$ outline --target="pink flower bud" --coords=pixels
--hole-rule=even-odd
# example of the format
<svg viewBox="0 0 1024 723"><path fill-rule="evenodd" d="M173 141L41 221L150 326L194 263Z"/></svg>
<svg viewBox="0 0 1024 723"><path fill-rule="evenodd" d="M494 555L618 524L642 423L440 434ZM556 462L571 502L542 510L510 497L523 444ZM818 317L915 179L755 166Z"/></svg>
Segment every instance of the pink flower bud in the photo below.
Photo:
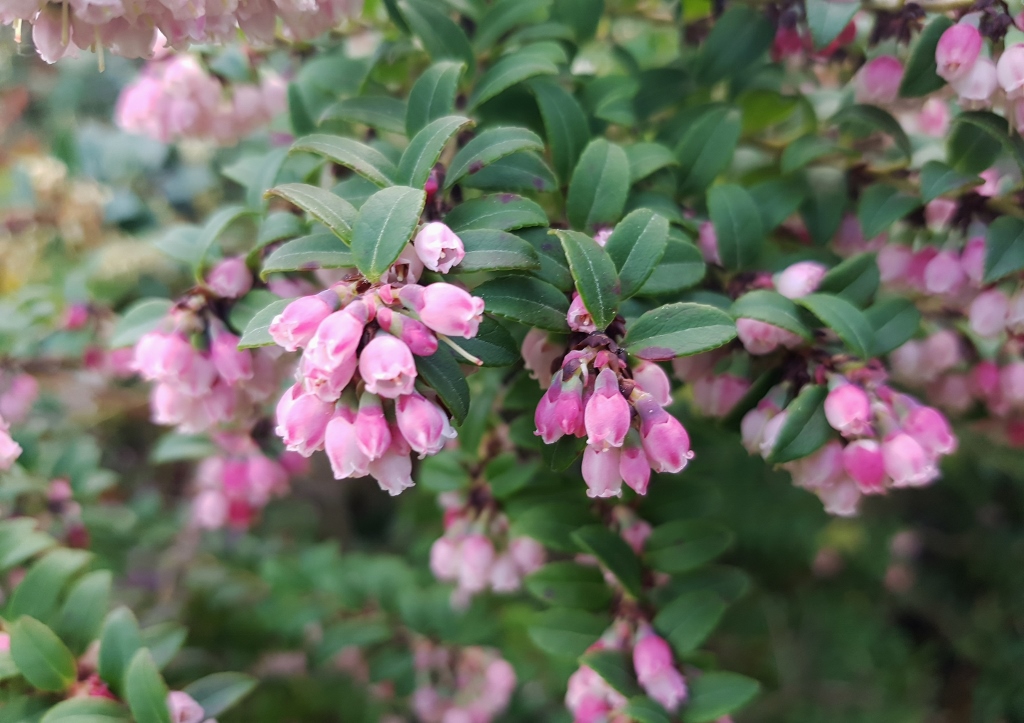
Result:
<svg viewBox="0 0 1024 723"><path fill-rule="evenodd" d="M791 265L777 275L774 280L775 287L778 293L790 299L799 298L815 292L828 269L824 265L814 262L806 261Z"/></svg>
<svg viewBox="0 0 1024 723"><path fill-rule="evenodd" d="M319 326L333 311L335 307L328 303L323 294L303 297L291 302L284 310L273 319L269 327L269 332L276 344L290 351L306 346L313 337ZM325 292L333 296L333 292Z"/></svg>
<svg viewBox="0 0 1024 723"><path fill-rule="evenodd" d="M786 465L793 477L793 482L796 486L816 492L831 485L844 475L843 458L843 447L838 441L832 440L823 447L809 456Z"/></svg>
<svg viewBox="0 0 1024 723"><path fill-rule="evenodd" d="M843 466L846 472L858 485L861 491L866 494L878 493L883 491L886 477L882 452L879 443L874 440L865 439L855 441L845 447L843 451Z"/></svg>
<svg viewBox="0 0 1024 723"><path fill-rule="evenodd" d="M687 696L685 680L680 672L675 668L671 649L666 641L648 629L639 633L639 638L633 649L633 662L638 681L647 695L671 713L676 712Z"/></svg>
<svg viewBox="0 0 1024 723"><path fill-rule="evenodd" d="M357 443L354 416L350 410L339 410L326 426L324 445L335 479L356 478L366 476L369 471L368 467L370 460L362 451Z"/></svg>
<svg viewBox="0 0 1024 723"><path fill-rule="evenodd" d="M408 447L398 430L392 429L392 443L389 449L380 459L374 460L369 463L369 472L378 482L381 488L393 496L400 494L402 490L415 486L411 476L412 468L412 462Z"/></svg>
<svg viewBox="0 0 1024 723"><path fill-rule="evenodd" d="M691 450L689 437L683 425L656 403L650 395L642 393L634 397L635 401L634 405L641 419L641 434L643 448L654 471L661 473L676 473L681 471L694 456Z"/></svg>
<svg viewBox="0 0 1024 723"><path fill-rule="evenodd" d="M359 356L359 372L366 385L366 391L391 399L413 392L417 372L411 351L405 343L395 337L385 334L379 334L366 345Z"/></svg>
<svg viewBox="0 0 1024 723"><path fill-rule="evenodd" d="M554 377L552 384L539 403L535 415L536 435L541 437L545 444L552 444L566 434L575 434L583 425L584 420L583 397L583 384L579 376L574 374L568 381L562 382L562 373L558 372Z"/></svg>
<svg viewBox="0 0 1024 723"><path fill-rule="evenodd" d="M430 356L437 351L438 345L437 339L434 335L423 323L385 307L377 312L376 318L381 328L399 338L407 345L412 353L418 356Z"/></svg>
<svg viewBox="0 0 1024 723"><path fill-rule="evenodd" d="M859 385L844 383L830 390L824 403L825 415L830 425L846 437L857 436L869 433L871 428L872 416L870 399L865 391Z"/></svg>
<svg viewBox="0 0 1024 723"><path fill-rule="evenodd" d="M6 429L5 423L0 419L0 470L9 470L20 456L23 450L19 444L15 442Z"/></svg>
<svg viewBox="0 0 1024 723"><path fill-rule="evenodd" d="M26 419L38 396L39 390L39 384L33 375L25 373L21 373L14 376L6 390L0 396L0 418L5 419L12 424L19 424Z"/></svg>
<svg viewBox="0 0 1024 723"><path fill-rule="evenodd" d="M893 479L893 487L921 486L934 480L939 474L932 458L915 438L904 432L896 432L887 436L882 444L882 449L885 471Z"/></svg>
<svg viewBox="0 0 1024 723"><path fill-rule="evenodd" d="M949 251L942 251L927 264L924 271L924 288L928 293L938 295L954 295L962 289L967 280L967 276L964 272L958 255Z"/></svg>
<svg viewBox="0 0 1024 723"><path fill-rule="evenodd" d="M829 514L844 517L851 517L857 514L862 491L852 479L842 478L816 491L824 506L825 511Z"/></svg>
<svg viewBox="0 0 1024 723"><path fill-rule="evenodd" d="M1000 379L1000 370L994 362L983 360L974 366L969 373L969 381L973 395L983 399L988 399L999 393Z"/></svg>
<svg viewBox="0 0 1024 723"><path fill-rule="evenodd" d="M413 243L416 253L426 268L441 273L449 273L452 267L460 263L465 255L463 241L444 223L432 222L423 226L416 235Z"/></svg>
<svg viewBox="0 0 1024 723"><path fill-rule="evenodd" d="M726 416L744 396L751 386L749 380L729 373L704 377L694 381L692 385L694 406L704 415L715 418L721 418Z"/></svg>
<svg viewBox="0 0 1024 723"><path fill-rule="evenodd" d="M927 203L924 212L926 223L929 229L935 231L940 231L946 228L952 219L958 207L957 202L951 199L937 198ZM920 268L918 275L923 277L923 270L932 257L939 252L933 247L927 246L913 255L912 264L916 261ZM914 271L908 268L908 273L913 275Z"/></svg>
<svg viewBox="0 0 1024 723"><path fill-rule="evenodd" d="M948 374L940 379L928 389L928 396L935 404L943 409L955 414L963 414L970 410L974 402L971 391L969 379L966 374Z"/></svg>
<svg viewBox="0 0 1024 723"><path fill-rule="evenodd" d="M935 409L927 406L920 406L911 411L903 423L903 430L917 441L929 455L936 457L950 454L956 450L958 442L945 416Z"/></svg>
<svg viewBox="0 0 1024 723"><path fill-rule="evenodd" d="M621 486L623 481L620 472L620 449L613 447L602 449L588 445L584 452L582 463L582 472L584 480L588 487L587 495L592 498L603 498L621 495Z"/></svg>
<svg viewBox="0 0 1024 723"><path fill-rule="evenodd" d="M65 309L61 325L64 330L72 331L82 329L88 322L90 313L88 305L79 303L71 304Z"/></svg>
<svg viewBox="0 0 1024 723"><path fill-rule="evenodd" d="M858 73L855 80L855 92L856 102L879 105L886 105L896 100L903 73L903 65L896 57L888 55L881 55L867 62Z"/></svg>
<svg viewBox="0 0 1024 723"><path fill-rule="evenodd" d="M1016 44L1004 50L996 66L996 74L998 83L1006 93L1008 99L1013 100L1024 96L1024 44Z"/></svg>
<svg viewBox="0 0 1024 723"><path fill-rule="evenodd" d="M466 536L462 541L459 548L458 580L459 588L471 593L477 593L483 591L489 582L490 572L495 556L494 546L487 537L477 532Z"/></svg>
<svg viewBox="0 0 1024 723"><path fill-rule="evenodd" d="M585 409L585 426L588 436L588 444L604 450L609 447L621 447L630 425L630 406L625 397L620 393L617 375L610 368L604 368L596 379L594 392L587 402Z"/></svg>
<svg viewBox="0 0 1024 723"><path fill-rule="evenodd" d="M958 23L945 30L938 42L935 50L936 74L947 81L952 81L963 77L968 73L980 54L983 42L982 37L978 29L968 23Z"/></svg>
<svg viewBox="0 0 1024 723"><path fill-rule="evenodd" d="M573 298L567 314L567 322L570 328L574 331L585 333L591 333L597 331L597 327L578 292L574 292Z"/></svg>
<svg viewBox="0 0 1024 723"><path fill-rule="evenodd" d="M226 331L222 331L214 335L210 350L212 362L218 373L227 384L232 385L244 380L252 379L254 374L251 353L247 350L238 349L239 337Z"/></svg>
<svg viewBox="0 0 1024 723"><path fill-rule="evenodd" d="M355 422L355 429L356 441L361 452L370 460L380 459L391 445L391 431L383 411L380 398L372 394L364 393L361 398Z"/></svg>
<svg viewBox="0 0 1024 723"><path fill-rule="evenodd" d="M435 332L449 336L472 338L476 336L484 308L484 300L473 296L464 290L451 284L440 282L426 286L406 285L398 294L402 302L417 312L422 322Z"/></svg>
<svg viewBox="0 0 1024 723"><path fill-rule="evenodd" d="M167 704L170 714L172 723L201 723L205 718L204 708L188 694L182 691L171 691L168 695L167 700Z"/></svg>
<svg viewBox="0 0 1024 723"><path fill-rule="evenodd" d="M1009 301L1005 293L998 289L990 289L979 294L971 304L968 310L968 317L971 330L982 337L991 338L999 336L1004 330L1009 310Z"/></svg>
<svg viewBox="0 0 1024 723"><path fill-rule="evenodd" d="M917 117L918 133L936 138L942 138L949 132L951 116L948 104L944 98L932 97L925 101L920 112Z"/></svg>
<svg viewBox="0 0 1024 723"><path fill-rule="evenodd" d="M326 369L333 369L355 356L357 348L362 338L365 326L370 316L369 308L363 301L357 300L342 310L332 313L323 320L308 343L306 354L314 360L316 365Z"/></svg>
<svg viewBox="0 0 1024 723"><path fill-rule="evenodd" d="M521 577L512 558L507 554L497 557L490 571L490 586L496 592L513 592L519 589L521 582Z"/></svg>
<svg viewBox="0 0 1024 723"><path fill-rule="evenodd" d="M546 552L544 547L534 539L527 537L515 537L509 543L509 553L515 562L521 575L526 576L538 570L546 562Z"/></svg>
<svg viewBox="0 0 1024 723"><path fill-rule="evenodd" d="M601 228L593 236L594 241L601 247L605 247L614 230L610 228Z"/></svg>
<svg viewBox="0 0 1024 723"><path fill-rule="evenodd" d="M222 298L235 299L243 296L252 288L253 278L246 264L244 257L239 256L224 259L218 262L209 272L206 279L207 286L213 293Z"/></svg>
<svg viewBox="0 0 1024 723"><path fill-rule="evenodd" d="M747 412L741 421L741 437L744 448L751 454L760 453L761 445L765 428L771 418L778 414L779 410L774 404L762 402L757 407Z"/></svg>
<svg viewBox="0 0 1024 723"><path fill-rule="evenodd" d="M896 284L905 280L913 254L909 247L896 244L891 244L883 247L879 252L877 258L881 282L888 285Z"/></svg>
<svg viewBox="0 0 1024 723"><path fill-rule="evenodd" d="M335 402L353 378L357 364L357 357L352 354L336 362L328 360L327 348L323 345L311 345L304 352L298 369L304 389L308 392L316 395L325 402Z"/></svg>
<svg viewBox="0 0 1024 723"><path fill-rule="evenodd" d="M565 350L563 346L551 341L547 332L540 329L532 328L525 336L522 344L521 351L525 367L530 373L530 379L537 379L542 389L546 389L550 386L550 382L556 362L564 354Z"/></svg>
<svg viewBox="0 0 1024 723"><path fill-rule="evenodd" d="M191 510L191 518L195 525L203 529L212 530L220 529L226 524L228 513L228 502L224 494L216 490L204 490L194 498Z"/></svg>
<svg viewBox="0 0 1024 723"><path fill-rule="evenodd" d="M988 107L1000 84L998 67L988 58L979 56L965 75L952 81L950 85L957 93L960 104L968 109L976 109Z"/></svg>
<svg viewBox="0 0 1024 723"><path fill-rule="evenodd" d="M445 412L436 404L414 392L399 397L396 404L397 423L400 431L412 450L418 453L420 458L438 453L447 441L455 438L457 434L451 425Z"/></svg>
<svg viewBox="0 0 1024 723"><path fill-rule="evenodd" d="M666 406L672 403L671 390L671 382L661 366L656 363L642 360L633 366L633 378L639 388L652 396L659 405Z"/></svg>
<svg viewBox="0 0 1024 723"><path fill-rule="evenodd" d="M769 418L764 426L761 435L761 439L759 447L761 456L766 459L768 458L774 449L779 434L788 418L788 413L784 410Z"/></svg>
<svg viewBox="0 0 1024 723"><path fill-rule="evenodd" d="M315 451L323 448L325 431L334 411L334 405L323 401L313 394L304 393L300 385L296 385L284 393L277 406L277 423L276 432L283 440L288 450L296 452L307 458Z"/></svg>
<svg viewBox="0 0 1024 723"><path fill-rule="evenodd" d="M443 536L434 541L430 553L430 565L432 573L439 581L452 581L457 580L459 560L459 548L458 543L453 537Z"/></svg>
<svg viewBox="0 0 1024 723"><path fill-rule="evenodd" d="M748 318L740 318L736 320L737 334L747 351L754 355L763 355L773 352L781 345L791 348L798 346L803 342L800 336L772 324Z"/></svg>
<svg viewBox="0 0 1024 723"><path fill-rule="evenodd" d="M630 430L627 440L621 451L619 466L619 474L625 483L638 494L645 495L648 487L651 473L651 466L642 448L638 433L634 430Z"/></svg>
<svg viewBox="0 0 1024 723"><path fill-rule="evenodd" d="M722 266L717 240L717 235L713 225L710 221L705 221L699 226L698 246L702 253L704 259L707 263Z"/></svg>

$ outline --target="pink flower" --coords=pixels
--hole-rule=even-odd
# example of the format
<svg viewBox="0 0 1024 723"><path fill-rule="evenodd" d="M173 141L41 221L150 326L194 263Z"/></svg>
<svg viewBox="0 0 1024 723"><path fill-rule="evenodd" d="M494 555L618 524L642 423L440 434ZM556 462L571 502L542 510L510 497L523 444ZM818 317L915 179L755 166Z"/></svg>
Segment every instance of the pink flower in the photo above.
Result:
<svg viewBox="0 0 1024 723"><path fill-rule="evenodd" d="M320 323L313 337L309 340L306 353L316 365L324 369L333 369L355 356L357 348L362 338L365 326L370 316L370 310L363 301L357 300L345 308L329 315Z"/></svg>
<svg viewBox="0 0 1024 723"><path fill-rule="evenodd" d="M449 273L452 267L460 263L465 255L463 241L444 223L432 222L423 226L417 234L413 242L416 253L426 268L442 273Z"/></svg>
<svg viewBox="0 0 1024 723"><path fill-rule="evenodd" d="M534 539L527 537L515 537L509 543L509 553L515 562L521 574L525 576L539 569L546 562L546 552L544 547Z"/></svg>
<svg viewBox="0 0 1024 723"><path fill-rule="evenodd" d="M762 401L757 407L747 412L741 421L741 437L743 446L751 454L760 453L761 444L765 428L771 418L778 414L779 410L774 404Z"/></svg>
<svg viewBox="0 0 1024 723"><path fill-rule="evenodd" d="M640 360L633 368L633 378L639 388L652 396L659 405L666 406L672 402L671 391L671 383L666 373L658 363Z"/></svg>
<svg viewBox="0 0 1024 723"><path fill-rule="evenodd" d="M532 328L526 335L522 343L521 351L525 367L530 373L530 378L537 379L542 389L547 389L550 385L551 376L556 362L565 352L564 347L551 341L547 332L540 329Z"/></svg>
<svg viewBox="0 0 1024 723"><path fill-rule="evenodd" d="M438 580L445 581L453 581L457 579L459 562L459 544L453 537L443 536L434 541L430 553L430 563L431 571Z"/></svg>
<svg viewBox="0 0 1024 723"><path fill-rule="evenodd" d="M1016 44L1004 50L996 65L996 76L999 84L1006 93L1008 99L1013 100L1024 96L1024 44Z"/></svg>
<svg viewBox="0 0 1024 723"><path fill-rule="evenodd" d="M425 286L408 285L402 288L399 294L401 300L417 312L422 322L437 333L465 338L471 338L476 336L484 308L484 300L471 295L464 290L451 284L440 282Z"/></svg>
<svg viewBox="0 0 1024 723"><path fill-rule="evenodd" d="M252 379L254 374L252 363L252 357L249 351L238 349L239 337L226 331L215 332L210 351L212 362L218 373L230 386L240 381Z"/></svg>
<svg viewBox="0 0 1024 723"><path fill-rule="evenodd" d="M288 450L296 452L307 458L315 451L323 447L326 429L334 410L334 405L323 401L313 394L304 393L300 385L295 385L282 396L277 406L277 425L276 432L283 440Z"/></svg>
<svg viewBox="0 0 1024 723"><path fill-rule="evenodd" d="M588 444L604 450L609 447L621 447L630 425L630 405L619 389L618 378L611 369L605 368L599 373L595 383L595 388L586 405L584 421L588 436Z"/></svg>
<svg viewBox="0 0 1024 723"><path fill-rule="evenodd" d="M8 387L0 396L0 418L5 419L12 424L19 424L26 419L38 396L39 390L39 385L34 376L26 373L19 373L12 378Z"/></svg>
<svg viewBox="0 0 1024 723"><path fill-rule="evenodd" d="M364 393L361 397L355 423L355 433L357 445L362 453L370 460L380 459L391 445L391 433L389 425L385 417L379 396L368 393Z"/></svg>
<svg viewBox="0 0 1024 723"><path fill-rule="evenodd" d="M339 410L326 426L324 445L335 479L342 479L363 477L368 474L370 458L362 452L357 442L354 416L350 410Z"/></svg>
<svg viewBox="0 0 1024 723"><path fill-rule="evenodd" d="M967 279L958 255L950 251L942 251L927 264L924 271L924 283L925 289L929 294L944 295L954 295L962 289Z"/></svg>
<svg viewBox="0 0 1024 723"><path fill-rule="evenodd" d="M188 694L182 691L172 691L168 694L167 701L167 705L171 717L172 723L201 723L205 718L204 708Z"/></svg>
<svg viewBox="0 0 1024 723"><path fill-rule="evenodd" d="M846 446L843 451L843 466L847 474L856 482L863 493L869 494L883 491L886 477L883 456L879 443L874 440L865 439L855 441Z"/></svg>
<svg viewBox="0 0 1024 723"><path fill-rule="evenodd" d="M936 74L949 82L965 76L970 70L980 54L983 42L982 37L978 29L968 23L958 23L945 30L937 44L935 52L935 58L937 67Z"/></svg>
<svg viewBox="0 0 1024 723"><path fill-rule="evenodd" d="M411 351L401 340L386 334L378 334L362 351L359 358L359 371L368 392L392 399L413 392L417 372Z"/></svg>
<svg viewBox="0 0 1024 723"><path fill-rule="evenodd" d="M570 328L574 331L585 333L591 333L597 331L597 327L578 292L574 292L573 298L567 313L567 322Z"/></svg>
<svg viewBox="0 0 1024 723"><path fill-rule="evenodd" d="M223 493L217 490L202 490L193 500L191 511L191 519L200 528L211 530L221 529L226 523L228 514L228 501Z"/></svg>
<svg viewBox="0 0 1024 723"><path fill-rule="evenodd" d="M716 418L721 418L726 416L744 396L751 386L749 380L728 373L704 377L695 380L692 385L694 406L704 415Z"/></svg>
<svg viewBox="0 0 1024 723"><path fill-rule="evenodd" d="M638 494L645 495L648 487L651 473L651 466L642 448L638 434L635 430L631 430L625 445L621 450L619 465L619 474L625 483Z"/></svg>
<svg viewBox="0 0 1024 723"><path fill-rule="evenodd" d="M682 424L658 405L650 395L641 393L635 397L635 407L640 417L642 443L644 451L654 471L662 473L673 473L680 472L694 455L690 450L690 442L688 434Z"/></svg>
<svg viewBox="0 0 1024 723"><path fill-rule="evenodd" d="M855 93L857 102L878 105L886 105L896 100L903 73L903 65L896 57L888 55L881 55L867 62L858 73L855 80Z"/></svg>
<svg viewBox="0 0 1024 723"><path fill-rule="evenodd" d="M6 423L0 418L0 470L9 470L20 456L23 450L19 444L13 440L6 428Z"/></svg>
<svg viewBox="0 0 1024 723"><path fill-rule="evenodd" d="M806 261L791 265L777 275L774 280L775 287L779 294L791 299L799 298L815 292L828 269L824 265L814 262Z"/></svg>
<svg viewBox="0 0 1024 723"><path fill-rule="evenodd" d="M381 488L393 496L400 494L402 490L414 486L411 475L412 469L412 463L408 446L397 429L392 431L392 443L390 449L379 459L369 462L369 472L378 482Z"/></svg>
<svg viewBox="0 0 1024 723"><path fill-rule="evenodd" d="M879 268L881 283L889 285L904 281L913 255L913 253L909 247L896 244L890 244L883 247L879 252L877 258L877 264Z"/></svg>
<svg viewBox="0 0 1024 723"><path fill-rule="evenodd" d="M252 288L253 278L247 266L244 258L239 256L227 258L220 261L211 269L207 276L206 281L208 288L221 298L235 299L243 296Z"/></svg>
<svg viewBox="0 0 1024 723"><path fill-rule="evenodd" d="M421 322L394 311L387 307L383 307L377 313L376 318L382 329L401 339L409 348L412 353L418 356L430 356L437 351L438 345L437 337Z"/></svg>
<svg viewBox="0 0 1024 723"><path fill-rule="evenodd" d="M701 223L699 228L698 245L706 262L720 266L722 265L717 241L717 235L713 225L709 220Z"/></svg>
<svg viewBox="0 0 1024 723"><path fill-rule="evenodd" d="M490 570L494 561L495 553L493 545L487 537L477 532L466 536L462 541L459 547L458 582L459 588L470 593L482 592L486 588L490 578Z"/></svg>
<svg viewBox="0 0 1024 723"><path fill-rule="evenodd" d="M950 454L956 450L958 442L945 416L935 409L927 406L921 406L912 410L903 423L903 431L910 435L923 447L926 452L934 457Z"/></svg>
<svg viewBox="0 0 1024 723"><path fill-rule="evenodd" d="M647 695L672 713L676 712L687 696L685 680L682 675L675 667L671 650L667 642L648 628L640 632L633 650L633 662L638 681Z"/></svg>
<svg viewBox="0 0 1024 723"><path fill-rule="evenodd" d="M614 230L610 228L602 228L595 233L593 237L594 241L601 247L605 247Z"/></svg>
<svg viewBox="0 0 1024 723"><path fill-rule="evenodd" d="M1018 291L1009 301L1008 311L1006 323L1006 327L1012 334L1019 335L1024 334L1024 291ZM3 401L0 398L0 410L2 410Z"/></svg>
<svg viewBox="0 0 1024 723"><path fill-rule="evenodd" d="M521 577L512 558L507 554L498 556L491 568L490 577L490 587L496 592L513 592L520 588L521 582Z"/></svg>
<svg viewBox="0 0 1024 723"><path fill-rule="evenodd" d="M620 449L613 447L603 449L588 445L584 452L582 463L582 472L584 480L588 487L587 495L592 498L601 498L617 496L621 494L622 477L620 473Z"/></svg>
<svg viewBox="0 0 1024 723"><path fill-rule="evenodd" d="M576 434L583 426L584 420L583 397L583 384L579 376L574 374L568 381L562 382L562 372L555 374L551 385L538 405L535 415L536 434L541 437L546 444L552 444L566 434Z"/></svg>
<svg viewBox="0 0 1024 723"><path fill-rule="evenodd" d="M1004 292L998 289L990 289L979 294L971 304L968 310L968 316L970 327L979 336L989 338L999 336L1004 330L1009 309L1009 300Z"/></svg>
<svg viewBox="0 0 1024 723"><path fill-rule="evenodd" d="M896 432L887 436L881 445L885 471L892 478L894 487L919 486L932 482L939 474L932 458L915 438L904 432Z"/></svg>
<svg viewBox="0 0 1024 723"><path fill-rule="evenodd" d="M858 436L868 433L871 428L872 416L870 399L865 391L859 385L844 383L829 391L824 404L825 415L830 425L844 436Z"/></svg>
<svg viewBox="0 0 1024 723"><path fill-rule="evenodd" d="M836 440L832 440L813 454L786 465L792 475L794 485L809 490L818 491L833 484L844 475L843 458L843 446Z"/></svg>
<svg viewBox="0 0 1024 723"><path fill-rule="evenodd" d="M457 434L451 425L445 412L436 404L414 392L399 397L396 404L396 416L399 429L413 451L419 453L420 457L437 454L448 440L456 438Z"/></svg>
<svg viewBox="0 0 1024 723"><path fill-rule="evenodd" d="M818 495L822 502L826 513L843 517L851 517L856 515L861 497L861 490L853 480L843 477L817 490Z"/></svg>
<svg viewBox="0 0 1024 723"><path fill-rule="evenodd" d="M768 419L765 423L761 432L761 438L759 446L760 453L763 458L767 459L773 451L779 435L784 425L788 418L788 414L784 409Z"/></svg>
<svg viewBox="0 0 1024 723"><path fill-rule="evenodd" d="M803 342L800 336L772 324L748 318L740 318L736 320L737 334L744 347L752 355L762 355L771 353L781 345L791 348L798 346Z"/></svg>
<svg viewBox="0 0 1024 723"><path fill-rule="evenodd" d="M957 93L960 104L968 109L976 109L988 107L1000 84L997 66L989 59L985 57L979 57L964 76L951 81L951 86Z"/></svg>
<svg viewBox="0 0 1024 723"><path fill-rule="evenodd" d="M282 312L273 319L269 327L269 332L275 343L290 352L307 345L313 337L321 323L332 314L334 307L324 298L324 294L303 297L291 302ZM333 292L326 292L333 296L337 299Z"/></svg>
<svg viewBox="0 0 1024 723"><path fill-rule="evenodd" d="M924 213L925 219L929 229L936 231L946 228L952 219L958 207L957 202L951 199L938 198L926 203ZM937 254L938 250L931 246L926 246L913 255L912 262L918 266L917 275L923 277L923 270L929 261ZM912 275L916 272L912 269L908 269L908 273Z"/></svg>
<svg viewBox="0 0 1024 723"><path fill-rule="evenodd" d="M304 388L326 402L335 402L353 378L358 361L354 353L336 362L329 360L326 347L322 345L317 346L309 345L303 353L299 368L300 376Z"/></svg>

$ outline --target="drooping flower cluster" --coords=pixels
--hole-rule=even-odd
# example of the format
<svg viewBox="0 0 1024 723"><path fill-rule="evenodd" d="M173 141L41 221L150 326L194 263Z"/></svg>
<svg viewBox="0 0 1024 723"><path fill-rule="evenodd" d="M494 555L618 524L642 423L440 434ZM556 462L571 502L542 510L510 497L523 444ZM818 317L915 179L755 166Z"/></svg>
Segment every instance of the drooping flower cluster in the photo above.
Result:
<svg viewBox="0 0 1024 723"><path fill-rule="evenodd" d="M279 76L268 71L257 84L234 83L227 94L221 82L207 71L193 55L181 53L149 62L136 79L122 90L115 113L117 124L126 131L145 135L165 143L185 139L207 140L222 145L230 145L268 125L274 117L287 108L286 84Z"/></svg>
<svg viewBox="0 0 1024 723"><path fill-rule="evenodd" d="M487 496L482 489L471 494L468 501L456 493L445 493L440 500L445 510L444 535L433 542L430 557L431 570L439 581L457 583L452 597L455 607L465 607L473 595L489 589L497 593L507 593L519 590L523 578L540 568L545 562L546 554L542 545L529 537L510 537L507 515L486 505L481 509L481 497Z"/></svg>
<svg viewBox="0 0 1024 723"><path fill-rule="evenodd" d="M453 648L437 645L424 639L417 639L414 649L414 661L417 683L411 702L412 711L420 723L488 723L500 715L508 706L517 681L515 670L496 650L474 646Z"/></svg>
<svg viewBox="0 0 1024 723"><path fill-rule="evenodd" d="M465 256L460 238L441 224L427 224L379 284L371 285L356 272L326 291L292 301L270 324L270 333L278 345L289 351L303 349L295 385L284 394L277 407L277 431L289 449L307 457L317 450L326 450L336 479L373 476L392 496L413 485L411 452L423 457L435 454L457 434L431 389L419 380L415 358L438 354L439 338L449 342L451 337L474 338L481 322L484 302L456 285L440 282L421 286L416 283L423 267L448 270Z"/></svg>

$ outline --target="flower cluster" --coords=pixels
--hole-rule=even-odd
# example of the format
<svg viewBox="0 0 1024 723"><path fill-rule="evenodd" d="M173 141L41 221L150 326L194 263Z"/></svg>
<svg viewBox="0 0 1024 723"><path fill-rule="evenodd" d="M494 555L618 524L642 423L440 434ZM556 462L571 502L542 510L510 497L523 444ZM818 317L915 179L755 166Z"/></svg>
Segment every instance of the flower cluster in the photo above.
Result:
<svg viewBox="0 0 1024 723"><path fill-rule="evenodd" d="M500 715L508 706L517 681L514 669L496 650L479 647L449 648L421 639L416 641L414 649L414 665L418 683L411 700L412 711L421 723L488 723Z"/></svg>
<svg viewBox="0 0 1024 723"><path fill-rule="evenodd" d="M222 145L230 145L268 125L274 117L287 108L286 85L280 77L268 71L258 84L233 83L228 96L219 80L206 71L195 57L185 52L149 62L136 79L122 90L115 113L117 124L126 131L145 135L165 143L185 139L209 140Z"/></svg>
<svg viewBox="0 0 1024 723"><path fill-rule="evenodd" d="M449 337L474 338L481 322L484 302L456 285L442 282L420 285L416 283L423 268L447 271L465 256L461 240L442 224L434 223L423 226L412 244L378 284L370 284L355 271L323 293L293 300L270 324L270 333L277 344L289 351L303 349L296 384L283 395L277 407L277 431L289 449L307 457L317 450L325 450L337 480L372 475L392 496L413 485L411 452L423 457L435 454L456 435L447 415L428 386L419 382L415 356L426 357L438 351L439 338L453 344Z"/></svg>

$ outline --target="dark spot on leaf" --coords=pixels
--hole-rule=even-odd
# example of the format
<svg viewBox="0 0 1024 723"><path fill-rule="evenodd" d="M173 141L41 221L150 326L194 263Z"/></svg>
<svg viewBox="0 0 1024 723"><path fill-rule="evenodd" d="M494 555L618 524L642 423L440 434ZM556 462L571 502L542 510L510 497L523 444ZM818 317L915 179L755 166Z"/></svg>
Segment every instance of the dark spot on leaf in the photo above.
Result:
<svg viewBox="0 0 1024 723"><path fill-rule="evenodd" d="M517 196L513 194L503 194L498 198L501 202L506 204L512 202L517 199Z"/></svg>
<svg viewBox="0 0 1024 723"><path fill-rule="evenodd" d="M482 161L477 160L470 164L468 171L471 175L476 173L480 171L484 166Z"/></svg>
<svg viewBox="0 0 1024 723"><path fill-rule="evenodd" d="M532 183L537 190L543 190L545 186L543 179L539 177L535 177L532 182Z"/></svg>
<svg viewBox="0 0 1024 723"><path fill-rule="evenodd" d="M674 358L676 355L673 349L661 347L648 347L635 352L635 356L645 360L654 361L666 361Z"/></svg>

